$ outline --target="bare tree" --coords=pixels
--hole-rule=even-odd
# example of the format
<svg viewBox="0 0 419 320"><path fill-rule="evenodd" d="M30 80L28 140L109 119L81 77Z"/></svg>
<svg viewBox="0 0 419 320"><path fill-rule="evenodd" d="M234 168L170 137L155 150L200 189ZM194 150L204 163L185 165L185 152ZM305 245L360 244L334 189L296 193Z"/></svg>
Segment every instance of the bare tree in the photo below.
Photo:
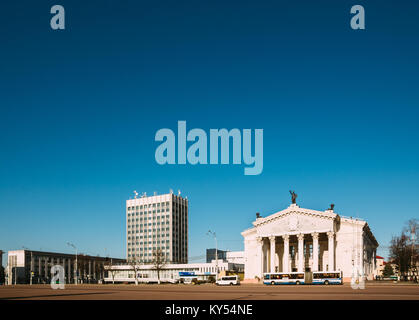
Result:
<svg viewBox="0 0 419 320"><path fill-rule="evenodd" d="M407 234L411 234L415 235L415 239L416 241L418 240L419 232L419 220L415 218L413 219L411 219L407 222L405 227L403 231Z"/></svg>
<svg viewBox="0 0 419 320"><path fill-rule="evenodd" d="M105 260L105 265L109 275L110 272L112 279L112 284L114 284L115 275L117 271L117 270L113 268L113 263L112 258L106 257Z"/></svg>
<svg viewBox="0 0 419 320"><path fill-rule="evenodd" d="M139 264L140 262L138 258L133 255L133 257L130 257L127 261L128 263L131 267L134 272L134 274L135 284L138 285L138 276Z"/></svg>
<svg viewBox="0 0 419 320"><path fill-rule="evenodd" d="M411 257L411 251L408 245L409 243L409 238L403 231L400 236L394 236L391 241L390 246L390 257L393 262L397 265L399 270L400 276L405 276L409 269Z"/></svg>
<svg viewBox="0 0 419 320"><path fill-rule="evenodd" d="M397 266L399 271L400 275L406 278L410 270L413 274L416 267L418 254L418 243L419 223L418 219L410 219L406 224L400 236L393 237L390 244L390 257Z"/></svg>
<svg viewBox="0 0 419 320"><path fill-rule="evenodd" d="M387 263L384 268L383 271L382 275L386 278L392 276L394 273L393 268L390 263Z"/></svg>
<svg viewBox="0 0 419 320"><path fill-rule="evenodd" d="M164 267L166 265L166 261L164 252L160 249L156 249L158 250L154 250L152 254L152 263L154 267L154 268L157 272L158 282L160 285L160 272Z"/></svg>
<svg viewBox="0 0 419 320"><path fill-rule="evenodd" d="M419 220L414 218L409 220L406 225L405 230L404 230L406 234L410 234L410 248L411 252L410 263L410 271L414 281L417 282L417 268L419 252Z"/></svg>

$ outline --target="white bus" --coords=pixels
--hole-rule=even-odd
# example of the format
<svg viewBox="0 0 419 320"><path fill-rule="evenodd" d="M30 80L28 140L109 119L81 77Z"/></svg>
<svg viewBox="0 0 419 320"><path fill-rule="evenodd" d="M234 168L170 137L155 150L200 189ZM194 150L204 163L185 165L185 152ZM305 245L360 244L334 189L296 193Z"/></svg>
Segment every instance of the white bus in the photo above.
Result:
<svg viewBox="0 0 419 320"><path fill-rule="evenodd" d="M298 285L306 283L305 282L305 273L303 272L292 272L288 273L264 273L264 276L263 283L268 285L287 284L294 284Z"/></svg>
<svg viewBox="0 0 419 320"><path fill-rule="evenodd" d="M321 271L317 272L300 272L278 273L264 273L263 283L268 285L287 284L293 284L297 285L304 284L322 284L326 285L333 284L343 284L342 273L341 271L328 271L326 272Z"/></svg>
<svg viewBox="0 0 419 320"><path fill-rule="evenodd" d="M342 271L329 271L325 272L320 271L316 272L313 272L313 275L312 284L322 284L326 285L333 284L343 284L343 278Z"/></svg>
<svg viewBox="0 0 419 320"><path fill-rule="evenodd" d="M216 285L240 285L240 281L239 276L235 275L237 276L223 276L219 279L216 281Z"/></svg>

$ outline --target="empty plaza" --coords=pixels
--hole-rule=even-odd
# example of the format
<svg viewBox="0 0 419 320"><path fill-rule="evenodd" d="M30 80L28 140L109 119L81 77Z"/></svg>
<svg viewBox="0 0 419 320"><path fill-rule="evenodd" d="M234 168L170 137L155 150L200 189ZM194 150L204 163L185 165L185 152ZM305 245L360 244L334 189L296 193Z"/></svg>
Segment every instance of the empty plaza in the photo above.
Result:
<svg viewBox="0 0 419 320"><path fill-rule="evenodd" d="M0 299L13 300L91 300L419 300L419 285L399 283L367 283L365 289L353 290L349 284L324 286L304 285L297 286L285 285L268 286L260 284L243 284L239 286L230 286L222 287L210 284L192 285L172 285L168 284L160 285L155 284L151 285L143 284L137 285L66 285L65 290L53 289L48 285L34 285L0 286Z"/></svg>

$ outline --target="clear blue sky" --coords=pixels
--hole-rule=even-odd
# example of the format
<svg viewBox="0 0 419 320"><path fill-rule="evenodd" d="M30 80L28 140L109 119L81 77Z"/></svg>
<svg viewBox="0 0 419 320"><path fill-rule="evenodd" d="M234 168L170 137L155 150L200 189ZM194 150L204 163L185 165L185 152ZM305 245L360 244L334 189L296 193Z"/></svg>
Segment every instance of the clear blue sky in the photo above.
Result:
<svg viewBox="0 0 419 320"><path fill-rule="evenodd" d="M56 1L7 1L0 3L0 148L0 249L9 250L25 246L31 249L72 252L65 242L71 241L84 253L116 256L125 257L125 202L134 190L161 193L179 189L190 199L189 224L189 253L191 257L203 255L215 242L205 234L209 228L217 232L221 249L242 250L243 244L240 232L251 226L256 211L265 215L284 209L290 202L288 189L297 190L299 206L323 210L333 201L337 213L366 219L380 244L379 254L384 255L392 235L398 234L407 220L419 216L419 128L419 5L414 1L265 1L194 0L186 1L58 1L66 8L66 31L52 31L49 24L51 7ZM177 120L186 120L189 128L264 128L264 172L258 176L243 176L243 166L159 166L154 159L156 130L167 127L176 130ZM350 27L350 6L363 4L366 11L366 31L353 31Z"/></svg>

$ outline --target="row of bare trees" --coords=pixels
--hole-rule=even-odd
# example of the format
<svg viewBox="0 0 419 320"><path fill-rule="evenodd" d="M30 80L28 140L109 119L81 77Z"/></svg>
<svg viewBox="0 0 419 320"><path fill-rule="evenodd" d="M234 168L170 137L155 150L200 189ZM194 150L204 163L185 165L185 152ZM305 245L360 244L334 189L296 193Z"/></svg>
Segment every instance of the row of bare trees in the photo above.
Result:
<svg viewBox="0 0 419 320"><path fill-rule="evenodd" d="M134 276L135 284L138 285L138 277L139 279L138 272L141 264L149 264L153 265L153 270L157 271L158 282L160 285L160 273L162 269L166 266L166 258L164 253L161 249L153 250L152 257L152 261L143 261L138 258L134 256L129 258L127 262L131 267L134 272ZM111 267L115 265L113 264L112 259L108 259L105 263L105 267L112 278L113 285L115 281L115 276L118 270Z"/></svg>
<svg viewBox="0 0 419 320"><path fill-rule="evenodd" d="M419 230L419 219L412 219L407 222L400 235L401 236L395 236L391 239L390 246L390 258L392 263L396 265L400 276L402 277L406 277L410 274L414 277L412 278L417 280L418 271L419 253L419 244L418 240Z"/></svg>
<svg viewBox="0 0 419 320"><path fill-rule="evenodd" d="M135 284L138 284L138 273L140 264L145 264L149 263L149 264L153 265L153 269L157 272L158 283L160 284L160 273L162 269L166 266L166 258L164 253L161 249L157 249L152 252L152 259L153 260L144 262L134 256L129 259L128 258L128 262L134 272Z"/></svg>

